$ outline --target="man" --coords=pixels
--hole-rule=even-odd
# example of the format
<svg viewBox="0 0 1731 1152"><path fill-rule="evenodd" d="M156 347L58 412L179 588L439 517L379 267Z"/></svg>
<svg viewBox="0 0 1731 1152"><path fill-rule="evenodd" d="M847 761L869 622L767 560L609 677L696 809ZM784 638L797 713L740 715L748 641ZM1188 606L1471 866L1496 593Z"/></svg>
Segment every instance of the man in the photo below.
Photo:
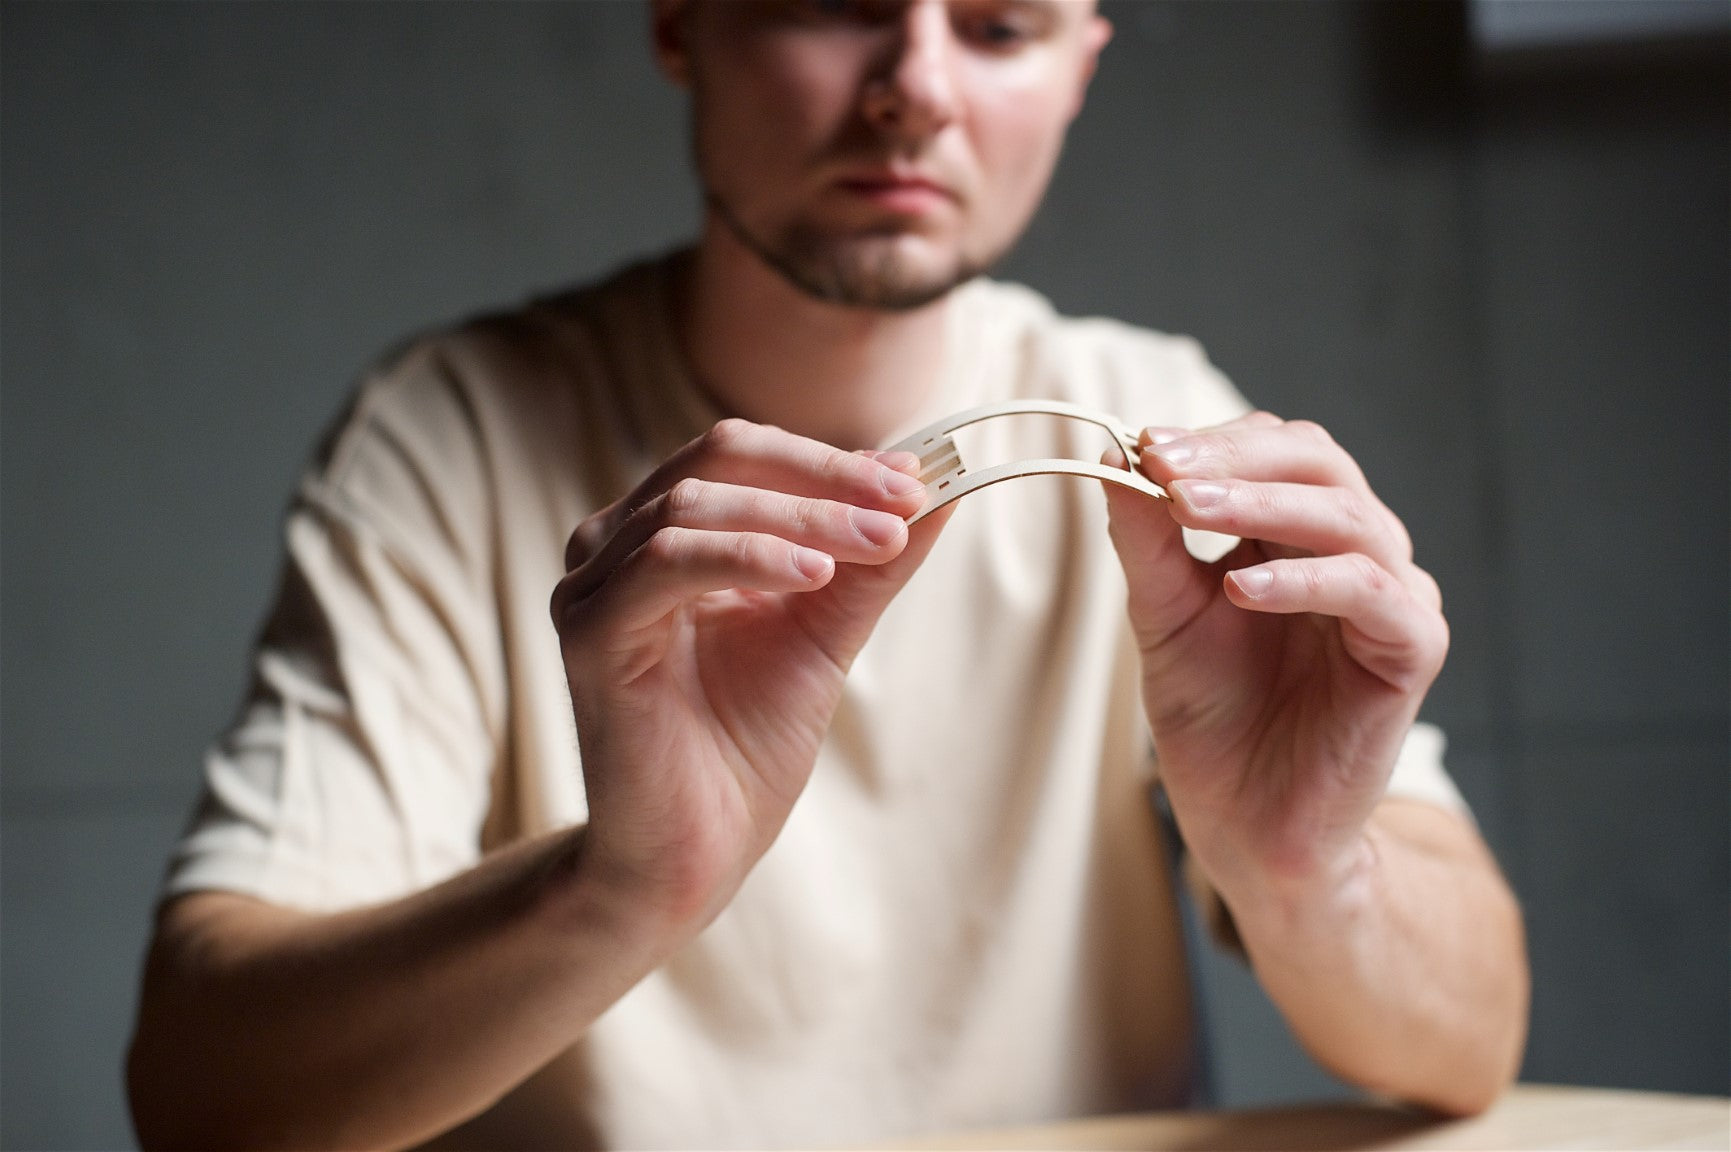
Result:
<svg viewBox="0 0 1731 1152"><path fill-rule="evenodd" d="M639 1145L808 1144L1183 1102L1193 1041L1171 886L1146 796L1154 761L1192 857L1270 994L1314 1055L1345 1078L1451 1112L1482 1109L1513 1074L1522 1044L1527 986L1518 911L1414 718L1448 643L1437 590L1349 457L1316 427L1249 412L1188 341L1056 317L1030 292L978 280L1033 214L1110 29L1089 4L1048 0L664 2L653 9L657 57L688 90L707 213L696 248L585 290L424 341L374 375L302 487L288 524L288 566L244 716L212 756L202 808L176 859L151 953L128 1079L146 1145ZM921 520L917 462L875 448L945 412L1006 396L1058 396L1148 425L1137 463L1174 501L1057 480L1005 485ZM1074 432L1023 422L977 445L1005 456L1076 454ZM1244 538L1218 563L1193 559L1181 528Z"/></svg>

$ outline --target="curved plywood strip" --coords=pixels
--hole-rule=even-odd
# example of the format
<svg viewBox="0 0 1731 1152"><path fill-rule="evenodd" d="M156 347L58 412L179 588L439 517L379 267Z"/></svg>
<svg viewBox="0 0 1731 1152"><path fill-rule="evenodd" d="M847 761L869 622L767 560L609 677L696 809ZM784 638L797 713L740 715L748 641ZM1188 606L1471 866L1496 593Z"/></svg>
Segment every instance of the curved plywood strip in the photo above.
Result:
<svg viewBox="0 0 1731 1152"><path fill-rule="evenodd" d="M1073 475L1119 484L1155 498L1167 498L1165 491L1127 463L1137 453L1138 435L1110 414L1061 401L1027 400L995 403L955 413L908 436L887 450L911 452L921 458L920 480L927 486L927 502L920 512L910 519L910 524L971 492L1006 480L1033 475ZM970 473L950 434L973 423L1004 416L1028 414L1055 415L1094 424L1107 431L1126 453L1126 467L1114 468L1097 462L1047 458L1008 462Z"/></svg>

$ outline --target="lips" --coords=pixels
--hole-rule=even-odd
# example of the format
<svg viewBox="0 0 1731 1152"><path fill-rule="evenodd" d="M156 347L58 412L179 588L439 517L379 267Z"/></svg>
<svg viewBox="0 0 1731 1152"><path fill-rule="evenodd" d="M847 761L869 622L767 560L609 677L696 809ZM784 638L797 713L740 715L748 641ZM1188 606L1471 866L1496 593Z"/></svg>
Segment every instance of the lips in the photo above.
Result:
<svg viewBox="0 0 1731 1152"><path fill-rule="evenodd" d="M835 184L846 193L892 211L914 214L929 212L957 201L957 195L942 182L918 174L881 170L852 172L839 178Z"/></svg>

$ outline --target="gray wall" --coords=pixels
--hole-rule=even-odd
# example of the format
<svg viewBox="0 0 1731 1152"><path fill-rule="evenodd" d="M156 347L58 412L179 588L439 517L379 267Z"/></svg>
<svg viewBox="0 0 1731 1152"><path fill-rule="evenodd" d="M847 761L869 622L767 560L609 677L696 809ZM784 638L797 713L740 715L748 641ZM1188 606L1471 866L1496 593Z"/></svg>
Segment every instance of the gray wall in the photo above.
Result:
<svg viewBox="0 0 1731 1152"><path fill-rule="evenodd" d="M1500 79L1463 72L1453 5L1396 10L1329 4L1185 3L1112 7L1119 28L1048 205L1009 268L1065 307L1197 334L1249 395L1278 412L1320 419L1357 455L1445 588L1456 642L1427 712L1451 732L1451 764L1528 908L1536 984L1528 1079L1726 1093L1728 1068L1727 625L1728 266L1727 77L1724 52L1673 63L1567 62ZM277 556L276 521L299 464L361 365L409 330L576 279L688 235L695 217L678 99L652 75L637 5L238 6L9 4L3 8L0 317L0 585L4 599L0 744L0 1142L9 1147L119 1147L130 1139L118 1079L153 886L194 790L199 750L233 708ZM1340 1091L1302 1057L1242 969L1216 958L1203 971L1223 1099L1240 1103Z"/></svg>

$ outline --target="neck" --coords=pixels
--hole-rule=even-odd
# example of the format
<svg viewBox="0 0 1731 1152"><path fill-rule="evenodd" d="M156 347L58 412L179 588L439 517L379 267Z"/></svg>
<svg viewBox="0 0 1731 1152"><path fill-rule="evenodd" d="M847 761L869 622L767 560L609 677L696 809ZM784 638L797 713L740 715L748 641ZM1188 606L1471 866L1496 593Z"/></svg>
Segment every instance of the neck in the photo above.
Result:
<svg viewBox="0 0 1731 1152"><path fill-rule="evenodd" d="M738 241L731 231L711 215L698 245L676 272L676 329L684 355L696 381L725 412L852 450L880 446L894 431L911 421L940 387L944 363L947 297L914 311L890 312L828 304L802 293Z"/></svg>

